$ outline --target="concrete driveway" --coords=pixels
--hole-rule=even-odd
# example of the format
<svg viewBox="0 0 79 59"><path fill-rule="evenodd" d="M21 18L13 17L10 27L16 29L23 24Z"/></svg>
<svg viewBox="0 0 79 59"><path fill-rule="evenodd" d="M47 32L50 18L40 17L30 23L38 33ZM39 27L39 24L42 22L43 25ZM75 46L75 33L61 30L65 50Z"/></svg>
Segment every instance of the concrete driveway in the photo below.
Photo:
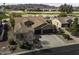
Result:
<svg viewBox="0 0 79 59"><path fill-rule="evenodd" d="M46 48L48 47L49 48L53 47L51 48L56 47L66 46L74 44L79 44L78 42L73 42L75 41L71 42L67 42L63 41L64 40L59 37L57 36L59 35L42 35L40 39L41 41L41 43L45 49Z"/></svg>

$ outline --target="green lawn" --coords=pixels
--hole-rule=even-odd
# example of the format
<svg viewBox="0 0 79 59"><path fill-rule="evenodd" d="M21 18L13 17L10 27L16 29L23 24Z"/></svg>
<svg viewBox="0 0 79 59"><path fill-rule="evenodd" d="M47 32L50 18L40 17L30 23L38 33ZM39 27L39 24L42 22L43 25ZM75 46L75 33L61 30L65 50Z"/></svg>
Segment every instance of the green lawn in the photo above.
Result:
<svg viewBox="0 0 79 59"><path fill-rule="evenodd" d="M61 13L58 11L48 11L50 12L46 11L45 12L41 11L37 12L39 11L28 11L26 12L21 13L23 17L24 16L28 16L35 15L43 16L41 15L45 16L43 15L50 16L48 15L52 16L59 15ZM68 15L79 16L79 11L74 11L72 14L68 14ZM17 12L17 11L16 10L16 12Z"/></svg>

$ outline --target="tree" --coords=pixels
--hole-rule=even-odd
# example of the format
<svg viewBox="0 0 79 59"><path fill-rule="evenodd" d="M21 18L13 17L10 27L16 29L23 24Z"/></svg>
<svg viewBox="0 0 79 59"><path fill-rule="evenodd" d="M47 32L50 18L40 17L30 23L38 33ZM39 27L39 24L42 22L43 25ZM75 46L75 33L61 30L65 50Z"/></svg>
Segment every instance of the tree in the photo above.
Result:
<svg viewBox="0 0 79 59"><path fill-rule="evenodd" d="M75 18L71 26L70 30L73 35L76 35L78 31L78 18Z"/></svg>
<svg viewBox="0 0 79 59"><path fill-rule="evenodd" d="M72 5L71 5L63 4L65 5L62 5L59 7L59 11L62 12L68 13L66 14L72 13L73 9Z"/></svg>

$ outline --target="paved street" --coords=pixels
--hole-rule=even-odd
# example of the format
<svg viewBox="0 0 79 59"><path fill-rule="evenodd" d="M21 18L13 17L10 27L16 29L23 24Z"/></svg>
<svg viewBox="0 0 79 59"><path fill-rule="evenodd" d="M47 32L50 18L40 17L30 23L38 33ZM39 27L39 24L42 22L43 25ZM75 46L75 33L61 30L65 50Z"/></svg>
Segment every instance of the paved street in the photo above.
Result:
<svg viewBox="0 0 79 59"><path fill-rule="evenodd" d="M38 51L31 52L27 53L23 53L22 55L79 55L79 44L75 44L77 45L71 45L62 47L52 48L42 50Z"/></svg>

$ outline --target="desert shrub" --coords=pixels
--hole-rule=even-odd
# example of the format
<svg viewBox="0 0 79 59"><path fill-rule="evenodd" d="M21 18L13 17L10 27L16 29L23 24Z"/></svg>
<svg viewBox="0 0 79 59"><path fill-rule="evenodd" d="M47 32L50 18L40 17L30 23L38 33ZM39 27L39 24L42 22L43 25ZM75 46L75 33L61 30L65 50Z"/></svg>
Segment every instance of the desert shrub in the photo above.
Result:
<svg viewBox="0 0 79 59"><path fill-rule="evenodd" d="M22 49L26 49L31 50L33 46L32 45L27 43L24 43L18 46Z"/></svg>

